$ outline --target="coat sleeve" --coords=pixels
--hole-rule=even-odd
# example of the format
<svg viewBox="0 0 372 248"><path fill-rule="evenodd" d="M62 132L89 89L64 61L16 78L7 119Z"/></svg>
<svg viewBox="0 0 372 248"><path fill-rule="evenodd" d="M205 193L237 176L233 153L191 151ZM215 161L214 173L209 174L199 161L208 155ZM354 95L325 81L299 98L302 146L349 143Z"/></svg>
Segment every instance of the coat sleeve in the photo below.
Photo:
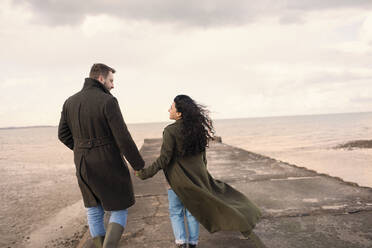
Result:
<svg viewBox="0 0 372 248"><path fill-rule="evenodd" d="M168 166L172 159L175 145L175 140L167 128L165 128L163 134L163 140L161 148L160 155L153 163L153 164L146 168L139 171L138 176L138 177L142 179L146 179L151 177L155 175L159 170L164 169Z"/></svg>
<svg viewBox="0 0 372 248"><path fill-rule="evenodd" d="M175 139L170 132L168 128L165 128L163 132L163 140L161 148L160 155L155 161L153 165L161 168L162 169L166 169L173 157L174 147L175 149Z"/></svg>
<svg viewBox="0 0 372 248"><path fill-rule="evenodd" d="M161 170L161 167L159 167L159 164L157 164L153 163L152 165L143 169L139 171L138 172L137 176L141 179L144 180L152 177L157 174L158 171Z"/></svg>
<svg viewBox="0 0 372 248"><path fill-rule="evenodd" d="M58 128L58 136L59 140L72 150L73 150L74 146L74 143L73 136L69 127L67 123L66 114L66 107L65 109L66 102L63 106L62 113L61 111L61 116Z"/></svg>
<svg viewBox="0 0 372 248"><path fill-rule="evenodd" d="M135 170L141 170L144 166L144 161L141 156L136 145L131 136L125 123L117 100L114 97L107 101L104 109L105 115L110 128L116 143L118 146L120 151L125 157L131 165Z"/></svg>

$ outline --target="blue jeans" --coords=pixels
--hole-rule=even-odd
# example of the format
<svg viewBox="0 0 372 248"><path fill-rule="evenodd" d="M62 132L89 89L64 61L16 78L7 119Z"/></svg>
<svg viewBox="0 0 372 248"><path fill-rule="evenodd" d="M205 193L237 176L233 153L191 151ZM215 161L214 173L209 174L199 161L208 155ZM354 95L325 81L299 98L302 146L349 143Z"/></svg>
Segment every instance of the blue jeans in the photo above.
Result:
<svg viewBox="0 0 372 248"><path fill-rule="evenodd" d="M104 225L104 210L101 205L97 205L99 206L86 208L87 212L87 216L90 233L92 237L101 236L105 236L106 232ZM118 224L119 224L125 228L127 221L128 210L126 208L125 210L111 211L111 217L110 215L109 223L114 222Z"/></svg>
<svg viewBox="0 0 372 248"><path fill-rule="evenodd" d="M199 233L199 223L184 206L172 189L168 189L168 193L169 209L171 222L176 244L182 244L187 243L196 245L198 243ZM184 220L185 214L186 217L188 228L189 237L187 238L186 234L186 230Z"/></svg>

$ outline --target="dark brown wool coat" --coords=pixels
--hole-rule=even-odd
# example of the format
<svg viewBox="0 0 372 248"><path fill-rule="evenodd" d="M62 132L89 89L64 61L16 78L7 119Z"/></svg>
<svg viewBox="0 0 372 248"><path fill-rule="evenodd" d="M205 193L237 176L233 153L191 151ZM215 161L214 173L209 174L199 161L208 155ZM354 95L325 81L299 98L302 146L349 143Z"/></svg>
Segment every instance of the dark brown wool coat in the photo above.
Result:
<svg viewBox="0 0 372 248"><path fill-rule="evenodd" d="M163 134L163 141L159 158L150 166L140 171L138 175L142 180L151 177L156 174L159 170L163 169L165 175L171 187L184 205L199 222L210 232L229 230L240 231L246 235L252 231L261 216L260 209L244 195L227 184L218 180L213 179L207 170L207 162L205 152L200 153L196 155L184 157L180 156L182 149L182 144L183 136L181 132L182 124L182 119L170 125L165 128Z"/></svg>
<svg viewBox="0 0 372 248"><path fill-rule="evenodd" d="M117 101L103 85L98 81L87 77L81 91L70 97L64 103L58 130L58 137L66 146L73 150L78 182L83 198L85 207L91 207L96 206L100 203L104 209L109 211L125 209L133 205L135 201L132 184L127 165L122 156L123 154L134 169L138 170L144 167L144 162L130 134L124 121Z"/></svg>

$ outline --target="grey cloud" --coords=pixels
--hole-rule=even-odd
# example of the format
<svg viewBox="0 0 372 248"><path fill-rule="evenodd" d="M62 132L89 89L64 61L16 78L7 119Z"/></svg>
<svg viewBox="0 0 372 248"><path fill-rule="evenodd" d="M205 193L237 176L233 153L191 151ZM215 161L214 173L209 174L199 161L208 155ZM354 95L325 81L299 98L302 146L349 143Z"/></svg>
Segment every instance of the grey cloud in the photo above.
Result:
<svg viewBox="0 0 372 248"><path fill-rule="evenodd" d="M73 25L82 22L86 15L91 15L106 14L129 20L178 23L194 26L196 25L207 26L226 24L236 24L250 21L256 16L256 12L261 11L262 6L249 6L244 0L238 0L236 5L232 5L229 1L205 1L191 0L187 1L167 0L162 1L150 0L134 0L122 1L108 0L104 1L94 0L87 2L81 2L74 0L57 1L49 0L14 0L15 3L27 3L36 14L39 19L49 25L59 25L68 24Z"/></svg>
<svg viewBox="0 0 372 248"><path fill-rule="evenodd" d="M282 15L279 19L279 23L282 24L300 24L305 23L305 21L303 17L302 12L295 11L297 12L291 12L287 14Z"/></svg>
<svg viewBox="0 0 372 248"><path fill-rule="evenodd" d="M86 1L66 0L62 1L48 0L12 0L16 4L28 4L32 10L36 14L36 18L44 24L51 25L75 25L81 23L86 15L91 15L106 14L129 20L144 20L154 22L164 22L192 26L208 26L237 25L246 24L264 16L271 16L279 18L280 22L284 24L303 21L297 14L311 10L337 8L347 7L370 8L372 5L372 0L264 0L258 1L236 0L226 1L228 0L190 0L186 1L172 0L128 0L124 1L110 0L102 1L98 0ZM291 11L295 11L296 15L291 14Z"/></svg>

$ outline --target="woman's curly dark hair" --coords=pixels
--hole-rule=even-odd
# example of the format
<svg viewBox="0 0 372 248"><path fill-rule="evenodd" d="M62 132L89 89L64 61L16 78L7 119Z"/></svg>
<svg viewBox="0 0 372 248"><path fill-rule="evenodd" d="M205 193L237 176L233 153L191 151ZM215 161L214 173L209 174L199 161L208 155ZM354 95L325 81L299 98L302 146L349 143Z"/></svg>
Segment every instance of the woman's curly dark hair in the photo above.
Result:
<svg viewBox="0 0 372 248"><path fill-rule="evenodd" d="M214 131L213 123L209 116L209 112L206 107L202 105L197 103L187 95L177 95L174 100L177 111L181 113L183 121L182 129L182 133L184 138L182 146L183 148L183 152L182 156L194 155L201 152L205 151L206 147L208 147L209 140L213 139Z"/></svg>

